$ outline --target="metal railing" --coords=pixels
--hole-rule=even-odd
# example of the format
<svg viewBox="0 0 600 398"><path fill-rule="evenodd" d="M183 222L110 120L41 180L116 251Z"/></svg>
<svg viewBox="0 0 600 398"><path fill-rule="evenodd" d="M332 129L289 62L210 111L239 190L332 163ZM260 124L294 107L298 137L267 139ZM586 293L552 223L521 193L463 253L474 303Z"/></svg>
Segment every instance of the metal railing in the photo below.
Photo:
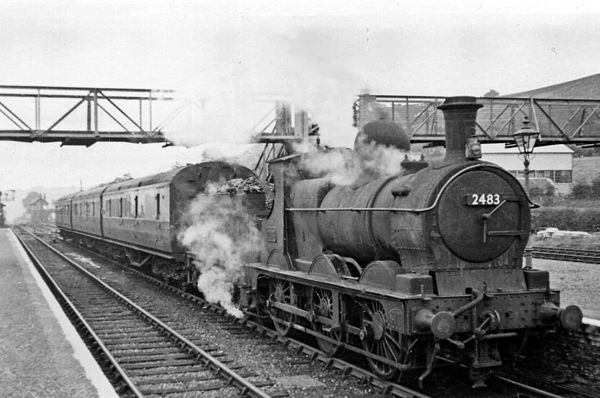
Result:
<svg viewBox="0 0 600 398"><path fill-rule="evenodd" d="M540 140L537 145L555 144L600 145L600 99L534 98L502 97L479 97L476 101L484 106L477 113L477 136L480 142L495 142L514 143L512 134L520 128L525 117L532 121L533 127L540 132ZM389 119L395 121L409 134L412 142L444 144L444 121L442 112L437 110L437 106L443 102L446 97L438 96L367 95L360 95L354 105L354 125L359 127L370 121L380 119Z"/></svg>
<svg viewBox="0 0 600 398"><path fill-rule="evenodd" d="M0 85L0 140L53 142L58 141L67 145L90 145L98 141L119 141L141 143L166 141L162 132L153 119L153 102L160 100L171 100L171 90L162 90L119 88L44 86Z"/></svg>

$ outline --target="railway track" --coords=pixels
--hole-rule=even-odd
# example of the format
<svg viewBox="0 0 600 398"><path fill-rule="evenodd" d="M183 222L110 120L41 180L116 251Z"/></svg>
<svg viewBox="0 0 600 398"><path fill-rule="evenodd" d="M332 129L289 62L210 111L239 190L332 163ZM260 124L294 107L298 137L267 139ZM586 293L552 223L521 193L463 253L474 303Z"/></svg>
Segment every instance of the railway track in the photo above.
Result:
<svg viewBox="0 0 600 398"><path fill-rule="evenodd" d="M259 336L282 345L292 352L307 355L311 363L322 363L326 369L336 370L340 372L343 377L355 377L359 382L375 387L383 396L407 398L428 398L428 395L398 384L384 381L379 379L371 372L361 367L338 358L331 358L316 348L302 341L288 337L281 336L271 329L262 324L248 318L239 319L227 314L223 308L216 304L209 303L200 297L186 292L135 269L127 267L127 272L145 280L152 284L172 293L192 303L205 313L202 318L215 318L211 321L227 323L221 327L227 330L233 330L237 333L243 332ZM108 261L120 267L123 266L109 257L97 252L74 244L69 244L78 250L87 251L95 256L99 256ZM49 230L38 228L36 233L50 237Z"/></svg>
<svg viewBox="0 0 600 398"><path fill-rule="evenodd" d="M130 270L135 274L164 289L169 290L201 306L203 310L229 317L232 323L239 324L266 336L283 344L294 352L308 355L313 361L323 363L325 367L339 370L344 376L353 376L366 383L370 383L379 389L384 396L405 397L427 397L427 395L411 389L405 386L380 380L372 373L358 366L338 358L328 356L316 348L298 340L287 336L281 336L273 330L248 318L237 319L227 315L225 310L218 305L210 303L199 297L183 291L173 286L158 280L149 275L135 270ZM558 398L566 396L594 398L598 396L595 391L579 388L569 385L552 386L551 380L530 377L526 380L519 379L514 375L505 374L493 376L493 379L503 384L511 386L520 392L520 397L535 397ZM557 390L567 395L560 395L529 384L528 382L540 386ZM445 361L444 357L439 359Z"/></svg>
<svg viewBox="0 0 600 398"><path fill-rule="evenodd" d="M426 398L428 395L399 384L383 381L379 379L369 371L353 363L348 362L342 359L330 357L311 345L293 338L280 336L277 332L249 318L239 319L229 316L220 306L206 302L200 297L190 294L136 270L128 268L128 272L135 274L157 286L170 291L198 305L202 311L208 313L207 317L214 316L217 321L225 318L229 324L225 329L239 329L240 334L243 330L263 336L268 339L283 345L290 351L308 356L311 362L322 363L326 369L334 369L340 372L343 377L353 377L366 384L370 384L378 390L384 396ZM513 380L507 376L495 379L500 383L512 386L516 390L520 391L520 397L542 397L556 398L555 394L529 385L522 381ZM158 377L158 380L164 380L169 377L162 374L161 367L150 372L149 376ZM104 258L114 263L110 258ZM194 375L188 375L191 380Z"/></svg>
<svg viewBox="0 0 600 398"><path fill-rule="evenodd" d="M557 384L556 381L547 376L534 377L529 375L519 374L521 375L511 375L505 374L503 375L496 375L495 378L501 382L508 383L518 386L524 386L524 389L534 393L537 391L544 391L539 388L543 388L555 390L559 395L553 395L556 397L575 397L598 398L598 391L596 390L569 383L565 383ZM533 387L525 383L531 383L539 387Z"/></svg>
<svg viewBox="0 0 600 398"><path fill-rule="evenodd" d="M373 373L361 367L339 358L332 358L316 348L302 341L289 337L282 336L268 327L247 317L239 319L230 315L219 305L207 302L203 298L189 293L128 266L127 271L147 281L153 285L170 292L198 306L199 309L205 313L204 317L216 317L215 319L229 324L221 327L228 330L236 330L236 334L244 331L253 335L258 335L269 340L285 346L288 350L297 354L303 354L309 357L310 362L323 364L325 369L336 370L340 372L344 378L352 377L356 379L362 384L374 386L384 397L415 398L429 398L428 395L399 384L381 380ZM80 246L71 245L79 250L83 250L100 257L118 266L123 267L109 257Z"/></svg>
<svg viewBox="0 0 600 398"><path fill-rule="evenodd" d="M257 375L237 364L226 364L218 359L219 353L214 351L209 344L202 348L185 337L52 247L29 232L15 230L18 238L55 295L85 339L104 369L110 369L108 376L120 396L167 396L171 394L205 394L211 392L217 397L230 396L270 397L262 388L275 384L269 380L249 380ZM287 394L275 394L282 397Z"/></svg>
<svg viewBox="0 0 600 398"><path fill-rule="evenodd" d="M564 261L568 261L589 263L600 264L600 251L596 250L588 250L567 248L539 246L534 246L526 250L526 253L530 253L533 257Z"/></svg>
<svg viewBox="0 0 600 398"><path fill-rule="evenodd" d="M225 317L233 324L246 328L286 346L290 351L308 356L311 361L323 364L326 369L335 369L339 371L346 377L353 377L364 383L368 383L380 390L381 395L408 398L428 398L428 395L399 384L384 381L376 377L373 373L342 359L328 356L318 349L304 342L294 338L280 335L270 328L247 317L238 319L226 314L225 310L219 306L208 302L198 296L183 291L175 287L136 270L130 270L134 273L155 285L175 293L186 299L198 304L202 310Z"/></svg>

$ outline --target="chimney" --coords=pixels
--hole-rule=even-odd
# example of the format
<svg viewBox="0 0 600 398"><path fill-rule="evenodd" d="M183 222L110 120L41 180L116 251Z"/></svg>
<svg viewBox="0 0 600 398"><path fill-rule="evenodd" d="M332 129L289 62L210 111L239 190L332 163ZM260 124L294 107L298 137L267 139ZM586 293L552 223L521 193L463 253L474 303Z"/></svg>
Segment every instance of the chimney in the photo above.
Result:
<svg viewBox="0 0 600 398"><path fill-rule="evenodd" d="M465 150L468 138L476 134L476 118L477 112L483 105L477 103L475 97L465 97L450 97L445 100L443 104L437 107L444 112L445 128L446 154L443 162L455 162L464 161L466 157Z"/></svg>

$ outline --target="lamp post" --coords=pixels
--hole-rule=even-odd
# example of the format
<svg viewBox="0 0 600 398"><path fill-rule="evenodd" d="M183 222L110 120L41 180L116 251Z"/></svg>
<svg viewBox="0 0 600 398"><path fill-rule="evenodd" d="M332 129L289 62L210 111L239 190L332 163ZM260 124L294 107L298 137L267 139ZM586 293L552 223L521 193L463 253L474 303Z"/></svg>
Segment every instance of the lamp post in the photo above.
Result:
<svg viewBox="0 0 600 398"><path fill-rule="evenodd" d="M530 122L526 116L523 121L523 127L512 135L519 152L519 154L523 156L524 160L525 189L528 195L529 193L529 158L533 151L540 133L529 126Z"/></svg>

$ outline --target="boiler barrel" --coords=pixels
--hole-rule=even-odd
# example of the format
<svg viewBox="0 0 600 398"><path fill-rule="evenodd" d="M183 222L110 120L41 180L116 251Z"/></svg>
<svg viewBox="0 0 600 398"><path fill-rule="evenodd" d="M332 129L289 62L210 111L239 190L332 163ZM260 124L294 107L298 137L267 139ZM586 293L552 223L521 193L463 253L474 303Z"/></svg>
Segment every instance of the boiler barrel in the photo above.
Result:
<svg viewBox="0 0 600 398"><path fill-rule="evenodd" d="M391 225L392 213L388 211L381 211L349 210L347 211L325 211L319 213L318 222L318 234L324 248L331 250L341 255L352 257L358 260L391 259L399 257L392 245L392 234ZM378 179L360 187L346 186L336 186L328 192L321 203L321 208L353 208L357 209L374 208L393 208L394 198L391 191L397 184L400 177L396 177Z"/></svg>

